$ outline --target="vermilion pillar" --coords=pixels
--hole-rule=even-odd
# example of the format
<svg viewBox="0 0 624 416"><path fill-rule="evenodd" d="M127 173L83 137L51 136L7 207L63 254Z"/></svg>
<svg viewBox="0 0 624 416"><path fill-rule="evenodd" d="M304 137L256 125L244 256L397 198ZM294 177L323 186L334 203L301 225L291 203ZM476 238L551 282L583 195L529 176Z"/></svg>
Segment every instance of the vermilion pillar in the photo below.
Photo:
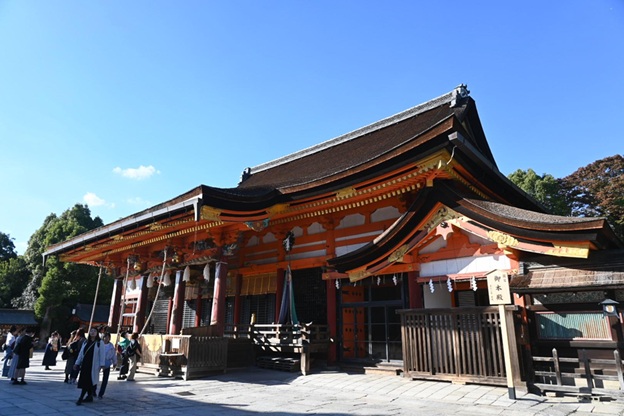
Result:
<svg viewBox="0 0 624 416"><path fill-rule="evenodd" d="M177 270L176 272L173 302L170 325L169 334L175 335L179 335L182 328L182 318L184 307L185 283L182 279L182 270Z"/></svg>
<svg viewBox="0 0 624 416"><path fill-rule="evenodd" d="M142 330L145 323L146 314L148 299L147 277L143 276L140 280L141 284L140 290L137 301L137 307L136 311L134 327L133 331L138 333Z"/></svg>
<svg viewBox="0 0 624 416"><path fill-rule="evenodd" d="M115 279L111 299L111 305L109 311L108 327L110 328L111 332L116 332L118 328L120 315L121 301L123 286L123 279Z"/></svg>
<svg viewBox="0 0 624 416"><path fill-rule="evenodd" d="M216 264L214 291L210 326L212 326L212 335L217 336L223 336L224 332L225 316L226 286L226 282L228 266L226 262L220 261Z"/></svg>

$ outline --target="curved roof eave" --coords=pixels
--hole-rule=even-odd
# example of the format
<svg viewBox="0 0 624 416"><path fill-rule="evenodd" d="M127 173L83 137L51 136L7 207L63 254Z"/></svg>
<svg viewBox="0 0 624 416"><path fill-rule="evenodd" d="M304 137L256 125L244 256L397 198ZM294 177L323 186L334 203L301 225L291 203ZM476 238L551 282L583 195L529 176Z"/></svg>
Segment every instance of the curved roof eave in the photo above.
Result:
<svg viewBox="0 0 624 416"><path fill-rule="evenodd" d="M543 216L573 220L576 227L572 230L566 229L565 225L546 230L539 230L531 229L526 221L524 225L528 228L521 228L498 221L504 217L494 215L484 216L482 210L474 209L476 205L463 203L466 199L445 183L436 183L433 188L426 188L421 192L405 214L396 221L382 234L373 241L352 252L328 260L329 265L341 272L345 272L357 269L372 263L381 261L394 251L408 239L417 240L423 237L422 231L416 228L430 212L436 204L442 204L455 211L488 227L516 236L539 241L590 241L599 245L599 240L607 240L609 247L622 247L621 242L611 239L609 233L610 227L605 228L604 220L600 220L602 226L597 228L594 219L584 222L582 220L536 213ZM521 210L511 207L519 211L530 212L526 210ZM533 223L536 229L538 223ZM587 225L584 229L581 224ZM437 187L436 193L432 191Z"/></svg>

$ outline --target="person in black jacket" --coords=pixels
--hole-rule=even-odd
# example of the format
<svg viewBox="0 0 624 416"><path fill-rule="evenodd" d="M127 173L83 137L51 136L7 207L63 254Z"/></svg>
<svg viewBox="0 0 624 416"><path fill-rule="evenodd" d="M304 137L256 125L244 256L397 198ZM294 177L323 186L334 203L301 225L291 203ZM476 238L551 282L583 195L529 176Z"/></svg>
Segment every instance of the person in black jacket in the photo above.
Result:
<svg viewBox="0 0 624 416"><path fill-rule="evenodd" d="M34 335L34 328L27 328L24 335L16 344L14 351L18 356L18 360L16 370L14 377L13 385L26 385L25 378L26 369L29 365L31 350L33 348L36 341L33 337ZM17 380L21 378L21 380Z"/></svg>

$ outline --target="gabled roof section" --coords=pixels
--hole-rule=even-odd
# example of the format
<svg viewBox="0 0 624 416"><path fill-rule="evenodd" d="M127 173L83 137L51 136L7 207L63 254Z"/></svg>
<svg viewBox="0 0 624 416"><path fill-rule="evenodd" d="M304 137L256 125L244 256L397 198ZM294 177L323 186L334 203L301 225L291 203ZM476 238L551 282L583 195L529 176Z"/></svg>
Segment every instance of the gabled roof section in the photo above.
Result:
<svg viewBox="0 0 624 416"><path fill-rule="evenodd" d="M480 236L505 243L519 250L537 250L554 255L573 255L579 252L588 253L585 249L576 250L577 244L587 244L595 248L622 248L622 243L617 238L609 226L605 218L580 218L564 217L538 213L480 199L474 195L468 199L468 191L457 186L450 181L438 181L434 186L421 191L406 213L399 218L395 223L373 241L350 253L329 260L328 263L338 271L343 273L364 268L379 270L392 262L391 255L400 249L407 254L438 224L433 224L437 210L449 210L454 213L451 217L461 217L466 229ZM562 242L571 242L570 249L555 245ZM438 222L445 218L440 216Z"/></svg>
<svg viewBox="0 0 624 416"><path fill-rule="evenodd" d="M264 189L273 187L287 194L290 188L299 187L321 181L341 173L372 163L383 156L411 142L417 141L419 137L450 118L455 117L459 120L464 120L466 110L473 101L468 95L468 90L463 85L450 92L427 102L341 136L292 154L252 168L247 176L238 186L238 190ZM486 147L486 156L492 158L484 139L483 142L473 144L480 148Z"/></svg>

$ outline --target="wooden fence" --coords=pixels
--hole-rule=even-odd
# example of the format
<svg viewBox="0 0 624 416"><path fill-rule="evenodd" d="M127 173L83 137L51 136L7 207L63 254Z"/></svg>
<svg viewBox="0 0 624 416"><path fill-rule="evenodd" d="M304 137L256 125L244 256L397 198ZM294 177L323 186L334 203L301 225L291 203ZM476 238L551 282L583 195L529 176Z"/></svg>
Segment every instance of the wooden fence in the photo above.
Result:
<svg viewBox="0 0 624 416"><path fill-rule="evenodd" d="M579 358L559 357L556 347L552 349L552 357L532 356L531 385L542 392L549 391L591 395L595 394L620 396L624 395L624 364L618 350L613 350L613 359L595 358L590 358L586 349L579 350Z"/></svg>
<svg viewBox="0 0 624 416"><path fill-rule="evenodd" d="M473 308L425 309L400 310L402 334L404 373L414 378L419 378L502 385L506 385L506 376L500 315L497 307L477 307ZM507 307L508 323L507 328L512 330L510 338L515 340L512 317L513 307ZM519 365L516 351L514 364L519 378ZM517 351L516 344L513 342L513 350Z"/></svg>

